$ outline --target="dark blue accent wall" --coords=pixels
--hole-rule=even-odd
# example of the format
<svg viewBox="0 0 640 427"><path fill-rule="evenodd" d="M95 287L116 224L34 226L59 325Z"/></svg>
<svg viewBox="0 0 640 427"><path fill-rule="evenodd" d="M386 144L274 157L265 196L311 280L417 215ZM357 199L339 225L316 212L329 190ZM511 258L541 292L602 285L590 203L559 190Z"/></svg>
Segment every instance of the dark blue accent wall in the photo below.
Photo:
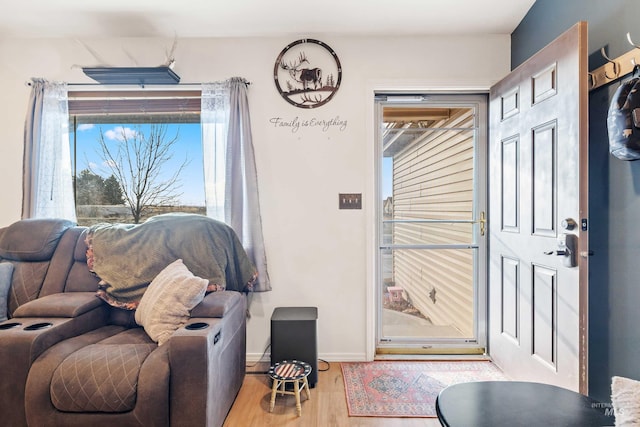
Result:
<svg viewBox="0 0 640 427"><path fill-rule="evenodd" d="M609 155L606 122L609 103L618 83L612 83L589 93L589 184L590 224L589 243L594 255L590 258L589 327L589 395L604 402L610 401L610 385L613 374L640 380L640 161L631 162L619 160ZM589 38L589 70L595 69L605 62L600 53L600 48L605 46L610 57L615 58L632 49L625 36L629 31L636 44L640 44L640 0L537 0L512 35L511 64L516 67L578 21L587 21Z"/></svg>

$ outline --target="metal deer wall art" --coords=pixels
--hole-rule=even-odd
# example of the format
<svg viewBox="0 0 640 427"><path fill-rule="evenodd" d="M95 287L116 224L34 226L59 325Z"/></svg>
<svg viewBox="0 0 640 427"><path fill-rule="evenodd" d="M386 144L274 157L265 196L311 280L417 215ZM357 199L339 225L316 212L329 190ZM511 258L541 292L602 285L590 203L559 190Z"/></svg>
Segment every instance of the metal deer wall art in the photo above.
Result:
<svg viewBox="0 0 640 427"><path fill-rule="evenodd" d="M277 58L274 68L274 80L277 88L282 97L292 105L302 108L315 108L325 104L332 98L340 86L342 74L341 66L338 58L334 51L327 45L320 41L312 39L301 39L286 46Z"/></svg>

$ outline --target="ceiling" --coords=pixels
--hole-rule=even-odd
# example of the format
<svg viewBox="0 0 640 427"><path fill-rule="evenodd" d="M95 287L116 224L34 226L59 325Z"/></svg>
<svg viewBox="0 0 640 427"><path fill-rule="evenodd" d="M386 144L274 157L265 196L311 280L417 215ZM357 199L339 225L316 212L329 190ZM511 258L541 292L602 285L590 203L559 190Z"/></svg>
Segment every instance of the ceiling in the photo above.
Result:
<svg viewBox="0 0 640 427"><path fill-rule="evenodd" d="M0 0L0 38L48 38L159 37L240 37L301 36L327 33L352 36L399 35L510 34L525 15L535 0L321 0L315 1L281 0L188 0L181 2L162 0L17 0Z"/></svg>

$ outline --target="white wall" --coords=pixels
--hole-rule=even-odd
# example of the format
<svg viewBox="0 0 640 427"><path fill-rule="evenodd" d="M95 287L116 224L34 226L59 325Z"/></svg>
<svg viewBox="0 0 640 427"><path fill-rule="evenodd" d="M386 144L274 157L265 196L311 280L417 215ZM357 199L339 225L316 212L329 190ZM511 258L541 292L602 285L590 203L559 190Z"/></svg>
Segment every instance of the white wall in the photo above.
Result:
<svg viewBox="0 0 640 427"><path fill-rule="evenodd" d="M410 37L358 38L316 34L290 38L182 39L178 42L176 70L184 83L223 80L234 75L250 79L250 104L268 261L274 291L254 295L248 327L248 356L255 361L269 342L270 316L275 306L317 306L319 311L318 329L320 357L329 360L362 360L371 355L373 312L366 308L373 295L371 233L374 215L373 152L373 90L378 89L407 88L424 89L453 88L487 88L509 71L510 35L459 37ZM0 123L4 136L0 146L0 224L7 224L20 218L22 145L24 117L30 91L25 82L33 77L77 83L91 83L75 65L96 66L96 60L79 41L67 39L31 40L0 40L0 56L3 60L0 82ZM330 45L341 59L343 77L340 89L328 104L312 110L299 109L285 102L276 91L273 79L273 63L285 45L302 37L314 37ZM171 46L171 39L101 39L83 41L112 66L134 66L127 52L136 58L138 66L155 66L163 62L165 49ZM269 121L273 117L326 120L338 117L348 122L345 129L304 128L295 133L286 128L277 128ZM363 210L337 210L339 192L363 192Z"/></svg>

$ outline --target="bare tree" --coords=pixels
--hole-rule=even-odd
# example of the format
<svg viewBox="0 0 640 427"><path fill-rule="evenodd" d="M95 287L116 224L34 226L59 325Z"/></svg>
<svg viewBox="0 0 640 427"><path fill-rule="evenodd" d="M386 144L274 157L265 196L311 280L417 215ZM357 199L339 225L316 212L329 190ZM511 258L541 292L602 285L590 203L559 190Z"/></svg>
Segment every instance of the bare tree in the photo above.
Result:
<svg viewBox="0 0 640 427"><path fill-rule="evenodd" d="M105 132L100 130L99 142L103 160L117 180L122 190L124 200L131 212L134 223L139 223L144 212L151 206L168 205L176 204L181 193L177 192L180 186L179 179L180 173L188 164L188 159L181 163L179 167L166 177L162 177L163 168L169 160L173 159L173 147L179 140L179 130L173 137L167 137L167 124L151 124L146 135L138 125L134 129L126 128L117 128L115 137L112 142L105 139Z"/></svg>

